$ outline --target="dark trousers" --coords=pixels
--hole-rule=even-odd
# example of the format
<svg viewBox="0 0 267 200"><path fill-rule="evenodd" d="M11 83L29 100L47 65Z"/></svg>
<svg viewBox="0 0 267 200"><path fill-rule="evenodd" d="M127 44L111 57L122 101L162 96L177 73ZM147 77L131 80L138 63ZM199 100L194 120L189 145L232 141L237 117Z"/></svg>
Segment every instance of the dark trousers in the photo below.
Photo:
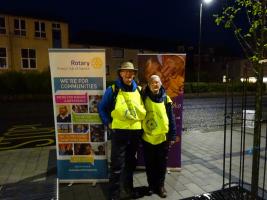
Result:
<svg viewBox="0 0 267 200"><path fill-rule="evenodd" d="M148 185L153 189L157 189L160 187L164 186L165 177L167 165L168 155L168 142L164 142L157 145L153 145L144 141L143 142L144 157L146 170Z"/></svg>
<svg viewBox="0 0 267 200"><path fill-rule="evenodd" d="M111 156L110 179L109 177L110 185L110 192L111 198L119 199L120 195L120 181L122 178L124 188L128 190L133 190L133 173L136 167L136 154L138 146L140 141L141 135L141 130L113 130L111 134Z"/></svg>

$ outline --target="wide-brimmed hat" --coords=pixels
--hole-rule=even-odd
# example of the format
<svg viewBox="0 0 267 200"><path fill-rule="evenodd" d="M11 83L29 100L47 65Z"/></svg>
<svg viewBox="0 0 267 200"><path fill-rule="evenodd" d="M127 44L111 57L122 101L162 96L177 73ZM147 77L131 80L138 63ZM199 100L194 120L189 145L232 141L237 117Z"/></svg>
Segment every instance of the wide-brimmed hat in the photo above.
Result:
<svg viewBox="0 0 267 200"><path fill-rule="evenodd" d="M123 70L130 70L137 71L138 69L134 67L133 63L131 62L123 62L118 69L118 71Z"/></svg>

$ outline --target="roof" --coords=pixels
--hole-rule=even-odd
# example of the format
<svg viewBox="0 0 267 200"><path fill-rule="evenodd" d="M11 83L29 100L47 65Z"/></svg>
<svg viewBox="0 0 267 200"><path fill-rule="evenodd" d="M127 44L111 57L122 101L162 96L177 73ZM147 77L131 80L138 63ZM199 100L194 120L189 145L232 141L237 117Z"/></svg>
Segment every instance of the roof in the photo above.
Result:
<svg viewBox="0 0 267 200"><path fill-rule="evenodd" d="M52 21L56 21L68 23L68 22L64 17L60 16L52 15L48 15L47 13L38 11L30 11L25 12L21 11L16 11L16 12L4 10L0 8L0 15L6 15L19 17L30 18L45 20Z"/></svg>

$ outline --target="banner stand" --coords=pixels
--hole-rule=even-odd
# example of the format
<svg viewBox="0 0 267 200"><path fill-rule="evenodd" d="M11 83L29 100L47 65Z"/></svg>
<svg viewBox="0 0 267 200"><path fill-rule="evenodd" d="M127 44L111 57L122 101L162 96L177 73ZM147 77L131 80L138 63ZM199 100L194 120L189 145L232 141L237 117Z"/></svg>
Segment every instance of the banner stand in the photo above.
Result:
<svg viewBox="0 0 267 200"><path fill-rule="evenodd" d="M101 49L49 49L49 56L51 77L53 101L55 132L57 156L57 174L59 183L86 183L90 182L95 185L98 182L108 182L108 161L107 134L98 113L97 106L103 95L106 87L105 66L106 68L105 57L105 50Z"/></svg>

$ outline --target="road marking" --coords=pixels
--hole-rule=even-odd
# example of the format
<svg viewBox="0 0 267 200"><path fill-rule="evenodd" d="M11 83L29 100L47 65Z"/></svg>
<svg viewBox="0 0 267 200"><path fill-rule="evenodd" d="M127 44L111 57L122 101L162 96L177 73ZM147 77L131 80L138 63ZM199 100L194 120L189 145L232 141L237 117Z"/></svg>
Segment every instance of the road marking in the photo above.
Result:
<svg viewBox="0 0 267 200"><path fill-rule="evenodd" d="M41 129L34 130L30 130L26 129L28 130L14 131L10 132L10 131L4 133L7 134L17 133L17 134L21 133L25 132L23 133L28 132L34 132L32 133L36 132L43 131L51 132L55 130L52 128L44 128L46 129L43 128Z"/></svg>
<svg viewBox="0 0 267 200"><path fill-rule="evenodd" d="M27 125L15 125L14 124L13 129L16 128L27 127L31 127L40 126L43 124L29 124Z"/></svg>
<svg viewBox="0 0 267 200"><path fill-rule="evenodd" d="M13 134L12 135L14 134L12 133L25 133L25 131L28 132L33 132L33 133L41 131L52 132L54 132L54 128L50 127L51 128L42 128L34 129L30 130L32 129L28 129L20 130L22 129L15 131L12 130L12 131L9 130L3 134L6 136Z"/></svg>
<svg viewBox="0 0 267 200"><path fill-rule="evenodd" d="M1 142L0 145L5 144L10 144L10 142Z"/></svg>
<svg viewBox="0 0 267 200"><path fill-rule="evenodd" d="M23 148L23 146L28 147L34 147L45 146L50 145L55 143L55 132L54 127L44 127L40 124L32 124L28 125L16 125L10 128L9 128L7 132L3 133L3 137L0 137L0 150L6 150L10 149ZM42 144L37 144L35 143L39 141L49 141Z"/></svg>
<svg viewBox="0 0 267 200"><path fill-rule="evenodd" d="M29 135L33 135L46 133L50 133L54 135L54 130L50 130L52 131L47 131L41 132L37 131L33 132L24 132L18 133L12 134L14 133L10 134L5 133L4 136L8 136L11 137L16 136Z"/></svg>
<svg viewBox="0 0 267 200"><path fill-rule="evenodd" d="M0 150L8 150L17 148L23 146L27 144L33 143L34 142L47 141L47 142L43 144L38 144L34 146L42 147L40 146L46 146L54 143L54 140L52 139L41 139L39 140L33 140L22 143L17 145L6 147L1 147Z"/></svg>
<svg viewBox="0 0 267 200"><path fill-rule="evenodd" d="M29 138L41 137L50 136L55 136L52 134L48 134L50 135L43 135L31 136L23 137L9 138L5 138L4 140L6 141L11 140L15 140Z"/></svg>

